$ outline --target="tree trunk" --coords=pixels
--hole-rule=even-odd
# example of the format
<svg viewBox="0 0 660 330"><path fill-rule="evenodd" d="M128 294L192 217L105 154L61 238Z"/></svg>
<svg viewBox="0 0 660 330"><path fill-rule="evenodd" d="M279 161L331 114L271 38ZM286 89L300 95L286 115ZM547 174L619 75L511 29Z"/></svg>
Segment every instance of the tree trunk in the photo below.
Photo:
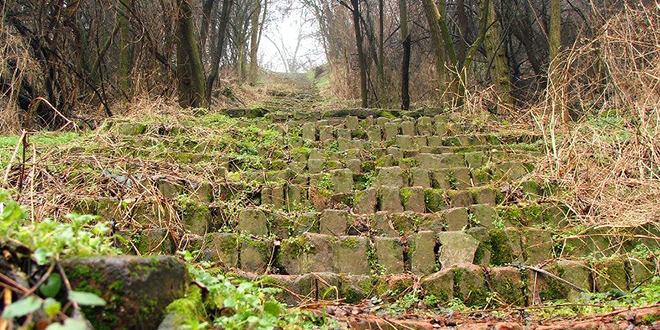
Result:
<svg viewBox="0 0 660 330"><path fill-rule="evenodd" d="M379 104L382 108L385 103L385 93L386 95L385 85L384 62L385 64L384 51L384 0L379 0L379 26L378 55L379 60L377 68L378 89L379 99Z"/></svg>
<svg viewBox="0 0 660 330"><path fill-rule="evenodd" d="M205 48L208 37L208 33L211 20L211 14L213 10L216 0L205 0L202 7L202 19L200 29L200 42L201 46L200 48L204 53L206 46Z"/></svg>
<svg viewBox="0 0 660 330"><path fill-rule="evenodd" d="M250 47L250 57L249 72L249 76L248 80L250 85L254 85L257 81L258 69L257 57L259 38L259 32L260 28L259 20L261 12L261 0L254 0L254 8L251 14L251 24Z"/></svg>
<svg viewBox="0 0 660 330"><path fill-rule="evenodd" d="M404 54L403 55L401 73L401 109L408 110L410 106L409 83L409 72L410 60L411 44L408 26L408 11L406 1L408 0L399 0L400 19L401 23L401 38L402 38Z"/></svg>
<svg viewBox="0 0 660 330"><path fill-rule="evenodd" d="M550 64L555 59L559 52L561 44L561 0L550 0L550 15L549 50L549 56Z"/></svg>
<svg viewBox="0 0 660 330"><path fill-rule="evenodd" d="M205 90L206 99L209 106L211 105L212 88L219 73L219 66L220 60L223 54L225 38L228 24L230 11L233 4L234 0L223 0L219 25L217 35L217 40L214 51L212 52L211 71L206 81Z"/></svg>
<svg viewBox="0 0 660 330"><path fill-rule="evenodd" d="M119 46L119 83L121 92L126 96L130 98L131 80L130 74L131 64L131 48L130 27L128 18L129 12L128 6L132 6L133 0L120 0L118 8L120 9L118 16L118 22L120 35Z"/></svg>
<svg viewBox="0 0 660 330"><path fill-rule="evenodd" d="M364 109L368 107L367 73L366 60L363 48L363 36L361 30L359 0L351 0L352 6L352 12L356 42L357 49L360 74L360 83L361 101L361 105Z"/></svg>
<svg viewBox="0 0 660 330"><path fill-rule="evenodd" d="M445 65L447 60L446 56L447 52L444 42L439 21L440 14L433 0L422 0L424 10L430 29L430 37L432 42L435 59L436 70L438 75L439 89L441 95L444 95L448 88L447 84L448 78L448 73ZM440 100L444 103L445 100Z"/></svg>
<svg viewBox="0 0 660 330"><path fill-rule="evenodd" d="M512 109L513 103L511 92L511 82L508 63L501 41L501 32L499 23L497 19L494 2L490 1L489 7L488 22L489 28L486 34L486 38L484 42L488 58L492 60L491 79L495 86L500 102L504 109Z"/></svg>
<svg viewBox="0 0 660 330"><path fill-rule="evenodd" d="M177 72L178 78L179 100L180 105L185 108L190 107L203 107L205 102L204 93L204 75L198 46L195 36L192 11L189 0L177 0L178 11L177 22Z"/></svg>
<svg viewBox="0 0 660 330"><path fill-rule="evenodd" d="M457 47L457 57L459 62L463 62L465 60L467 49L466 37L468 32L468 20L467 15L465 9L465 0L457 0L457 13L458 27L460 34L459 41Z"/></svg>

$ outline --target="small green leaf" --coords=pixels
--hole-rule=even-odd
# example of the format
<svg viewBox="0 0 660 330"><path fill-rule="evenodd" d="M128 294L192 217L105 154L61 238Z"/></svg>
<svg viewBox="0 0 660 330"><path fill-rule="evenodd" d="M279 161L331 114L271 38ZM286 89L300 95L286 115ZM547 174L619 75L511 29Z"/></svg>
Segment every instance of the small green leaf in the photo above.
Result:
<svg viewBox="0 0 660 330"><path fill-rule="evenodd" d="M8 319L12 319L17 317L21 317L29 314L37 310L41 307L42 301L37 297L32 295L17 301L11 304L5 308L2 314L2 318Z"/></svg>
<svg viewBox="0 0 660 330"><path fill-rule="evenodd" d="M47 264L52 254L51 252L42 247L40 247L34 251L34 258L38 265L43 265Z"/></svg>
<svg viewBox="0 0 660 330"><path fill-rule="evenodd" d="M69 291L69 300L83 306L105 306L106 304L105 300L93 293L77 291Z"/></svg>
<svg viewBox="0 0 660 330"><path fill-rule="evenodd" d="M63 324L57 323L53 323L48 326L45 330L86 330L88 329L87 325L84 321L77 319L71 318L69 318L65 320Z"/></svg>
<svg viewBox="0 0 660 330"><path fill-rule="evenodd" d="M280 315L281 311L281 307L279 303L276 301L271 300L264 303L264 312L268 314L270 314L276 317Z"/></svg>
<svg viewBox="0 0 660 330"><path fill-rule="evenodd" d="M224 307L231 308L235 307L236 306L236 302L233 298L229 297L225 299L223 303Z"/></svg>
<svg viewBox="0 0 660 330"><path fill-rule="evenodd" d="M61 311L61 303L52 298L47 298L44 302L44 311L46 314L50 319L54 319L57 314Z"/></svg>
<svg viewBox="0 0 660 330"><path fill-rule="evenodd" d="M60 275L55 273L51 273L47 281L41 285L39 289L42 294L47 297L51 298L55 297L60 290L62 285L62 280Z"/></svg>

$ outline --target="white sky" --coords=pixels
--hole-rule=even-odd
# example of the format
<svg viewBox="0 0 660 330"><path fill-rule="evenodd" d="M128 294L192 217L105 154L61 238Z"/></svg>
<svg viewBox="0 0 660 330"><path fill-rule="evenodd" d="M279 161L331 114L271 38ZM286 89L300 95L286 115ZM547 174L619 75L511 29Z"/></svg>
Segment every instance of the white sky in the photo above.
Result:
<svg viewBox="0 0 660 330"><path fill-rule="evenodd" d="M325 63L325 54L321 43L316 37L318 30L318 23L313 19L305 19L305 13L303 9L299 8L287 8L288 10L282 9L282 5L287 7L291 6L291 1L283 0L271 0L268 9L268 21L259 48L260 65L267 69L280 72L285 72L285 66L276 48L268 38L277 43L279 48L284 52L286 57L290 58L298 41L299 35L304 36L297 54L298 62L311 62L315 65L319 65ZM312 68L308 66L298 71L306 71Z"/></svg>

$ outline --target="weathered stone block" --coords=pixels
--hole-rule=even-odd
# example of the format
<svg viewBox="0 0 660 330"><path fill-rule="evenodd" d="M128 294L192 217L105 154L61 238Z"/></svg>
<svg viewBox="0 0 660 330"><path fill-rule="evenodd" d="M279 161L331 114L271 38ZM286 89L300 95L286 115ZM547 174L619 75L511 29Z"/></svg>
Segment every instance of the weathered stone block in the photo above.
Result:
<svg viewBox="0 0 660 330"><path fill-rule="evenodd" d="M454 189L467 189L472 187L471 172L467 167L459 167L451 169L451 177L453 181L453 185Z"/></svg>
<svg viewBox="0 0 660 330"><path fill-rule="evenodd" d="M434 273L423 278L422 277L421 284L424 295L433 295L443 303L448 303L453 299L454 279L454 273L453 269L445 269Z"/></svg>
<svg viewBox="0 0 660 330"><path fill-rule="evenodd" d="M377 190L374 188L369 188L362 191L356 191L354 197L354 206L353 211L357 214L373 214L376 210L378 200L377 199Z"/></svg>
<svg viewBox="0 0 660 330"><path fill-rule="evenodd" d="M136 246L141 255L158 254L172 254L174 250L172 242L167 228L158 228L154 229L145 229L141 231L139 243Z"/></svg>
<svg viewBox="0 0 660 330"><path fill-rule="evenodd" d="M316 141L316 123L312 122L307 122L302 125L302 137L304 140L311 141Z"/></svg>
<svg viewBox="0 0 660 330"><path fill-rule="evenodd" d="M308 172L314 174L319 173L323 171L325 163L325 161L320 159L309 159L307 162Z"/></svg>
<svg viewBox="0 0 660 330"><path fill-rule="evenodd" d="M442 215L443 221L448 231L461 231L467 229L469 225L469 219L467 209L462 207L452 208L444 211Z"/></svg>
<svg viewBox="0 0 660 330"><path fill-rule="evenodd" d="M412 136L404 135L397 135L395 139L395 142L398 147L402 149L414 149L415 147Z"/></svg>
<svg viewBox="0 0 660 330"><path fill-rule="evenodd" d="M370 220L370 226L373 231L375 235L379 235L391 237L398 237L399 234L392 224L390 214L387 212L376 212Z"/></svg>
<svg viewBox="0 0 660 330"><path fill-rule="evenodd" d="M489 232L491 251L491 263L494 265L501 265L518 261L522 261L521 235L519 231L513 228L508 228L504 230L496 229Z"/></svg>
<svg viewBox="0 0 660 330"><path fill-rule="evenodd" d="M497 204L497 196L498 192L494 189L490 187L477 187L479 188L474 188L470 190L473 196L473 199L476 204L484 204L493 205Z"/></svg>
<svg viewBox="0 0 660 330"><path fill-rule="evenodd" d="M374 186L379 187L387 186L394 187L402 187L407 186L406 178L402 169L398 166L391 167L382 167L378 169L378 174L374 183Z"/></svg>
<svg viewBox="0 0 660 330"><path fill-rule="evenodd" d="M356 304L368 298L373 290L373 286L372 277L365 275L340 275L340 284L339 288L340 294L344 299L345 302L349 304Z"/></svg>
<svg viewBox="0 0 660 330"><path fill-rule="evenodd" d="M329 209L324 211L320 219L320 233L329 235L340 236L345 235L348 227L349 219L349 215L347 211L343 210L333 210Z"/></svg>
<svg viewBox="0 0 660 330"><path fill-rule="evenodd" d="M389 155L393 157L396 160L403 158L404 158L404 156L403 149L400 148L395 146L391 146L386 149L387 156L388 155Z"/></svg>
<svg viewBox="0 0 660 330"><path fill-rule="evenodd" d="M437 189L424 189L424 195L425 199L426 209L431 212L437 212L442 210L447 207L447 203L445 199L444 191Z"/></svg>
<svg viewBox="0 0 660 330"><path fill-rule="evenodd" d="M524 288L523 283L523 277L520 270L514 267L498 267L490 270L489 276L491 281L489 281L492 292L496 293L501 301L501 303L506 305L521 306L525 304Z"/></svg>
<svg viewBox="0 0 660 330"><path fill-rule="evenodd" d="M211 213L206 205L200 205L192 203L188 204L182 205L181 220L184 229L189 232L194 234L203 235L208 231L211 221Z"/></svg>
<svg viewBox="0 0 660 330"><path fill-rule="evenodd" d="M361 173L362 163L359 159L354 158L350 159L349 158L346 162L346 167L353 173Z"/></svg>
<svg viewBox="0 0 660 330"><path fill-rule="evenodd" d="M525 247L524 251L526 256L526 262L529 264L539 264L545 261L553 258L553 242L551 233L544 230L527 227L523 236L523 246Z"/></svg>
<svg viewBox="0 0 660 330"><path fill-rule="evenodd" d="M264 273L270 267L270 263L273 259L273 242L269 240L242 239L240 246L240 256L241 268L242 270L259 274Z"/></svg>
<svg viewBox="0 0 660 330"><path fill-rule="evenodd" d="M395 123L390 122L385 124L383 128L384 138L385 141L391 141L395 139L396 135L400 134L399 133L399 129L397 124Z"/></svg>
<svg viewBox="0 0 660 330"><path fill-rule="evenodd" d="M404 211L410 211L418 213L424 213L426 209L425 202L424 189L421 187L410 187L408 188L401 188L400 193L401 201L404 207Z"/></svg>
<svg viewBox="0 0 660 330"><path fill-rule="evenodd" d="M493 178L500 179L506 181L512 181L520 179L526 175L527 175L529 171L525 164L517 162L509 162L496 165L493 171Z"/></svg>
<svg viewBox="0 0 660 330"><path fill-rule="evenodd" d="M354 130L359 128L359 124L358 117L354 116L346 116L344 120L344 124L347 129Z"/></svg>
<svg viewBox="0 0 660 330"><path fill-rule="evenodd" d="M475 152L471 152L465 153L464 157L467 164L469 168L473 169L480 168L486 165L488 161L488 157L481 151L477 151Z"/></svg>
<svg viewBox="0 0 660 330"><path fill-rule="evenodd" d="M294 207L298 205L306 205L308 202L306 194L306 190L301 186L297 184L289 184L286 189L287 205L290 208Z"/></svg>
<svg viewBox="0 0 660 330"><path fill-rule="evenodd" d="M186 267L179 259L169 256L152 257L119 256L115 257L90 257L66 259L62 261L62 266L67 275L73 290L95 292L101 292L100 297L109 303L102 308L102 312L89 313L85 315L95 329L124 329L147 330L156 329L163 319L166 308L171 302L184 296L189 279Z"/></svg>
<svg viewBox="0 0 660 330"><path fill-rule="evenodd" d="M418 163L421 168L430 169L438 169L454 167L461 167L465 165L463 155L459 154L450 153L446 154L436 154L420 153L417 157Z"/></svg>
<svg viewBox="0 0 660 330"><path fill-rule="evenodd" d="M421 117L417 119L417 131L416 129L417 134L425 136L432 135L433 133L433 122L432 118L428 117Z"/></svg>
<svg viewBox="0 0 660 330"><path fill-rule="evenodd" d="M488 289L484 270L478 266L470 264L464 264L454 268L454 281L455 285L454 296L463 301L466 306L483 306L487 303L489 289Z"/></svg>
<svg viewBox="0 0 660 330"><path fill-rule="evenodd" d="M470 206L469 212L472 216L474 223L470 224L472 226L481 226L487 229L494 229L495 227L493 221L497 218L497 214L494 208L487 205L478 204Z"/></svg>
<svg viewBox="0 0 660 330"><path fill-rule="evenodd" d="M268 235L268 222L266 216L262 210L258 209L251 208L247 208L241 210L238 215L236 229L237 231L246 233L257 236L264 235Z"/></svg>
<svg viewBox="0 0 660 330"><path fill-rule="evenodd" d="M333 191L339 193L348 193L353 191L354 184L353 179L353 173L348 169L337 169L339 170L334 170L330 172L332 185L333 187Z"/></svg>
<svg viewBox="0 0 660 330"><path fill-rule="evenodd" d="M432 187L439 189L448 190L456 187L452 182L453 178L451 171L447 169L441 169L437 170L431 170L432 176Z"/></svg>
<svg viewBox="0 0 660 330"><path fill-rule="evenodd" d="M443 269L453 267L453 266L465 263L471 263L474 261L475 253L479 244L479 242L472 236L460 231L437 232L437 240L440 245L439 254L438 258Z"/></svg>
<svg viewBox="0 0 660 330"><path fill-rule="evenodd" d="M284 187L280 186L277 186L272 188L272 202L274 207L277 208L281 208L284 206L285 202L285 198Z"/></svg>
<svg viewBox="0 0 660 330"><path fill-rule="evenodd" d="M627 277L624 260L616 258L610 258L612 259L607 259L595 261L592 266L594 274L593 273L595 287L597 292L610 292L615 290L624 292L628 290Z"/></svg>
<svg viewBox="0 0 660 330"><path fill-rule="evenodd" d="M401 124L401 129L402 135L415 135L415 123L411 121L403 121Z"/></svg>
<svg viewBox="0 0 660 330"><path fill-rule="evenodd" d="M581 288L586 292L590 292L592 288L591 271L587 262L583 261L559 260L554 267L558 276L567 281ZM578 291L571 289L568 292L568 299L575 299L579 298L583 295Z"/></svg>
<svg viewBox="0 0 660 330"><path fill-rule="evenodd" d="M282 241L280 256L280 263L284 269L289 274L303 274L311 272L328 272L333 271L333 261L332 246L336 240L336 238L326 235L308 233L300 236L290 238Z"/></svg>
<svg viewBox="0 0 660 330"><path fill-rule="evenodd" d="M416 167L414 167L410 169L411 176L412 178L412 183L411 181L412 186L417 186L425 188L431 188L431 183L430 174L428 170L423 169Z"/></svg>
<svg viewBox="0 0 660 330"><path fill-rule="evenodd" d="M467 233L476 239L479 243L479 244L475 253L475 257L473 263L479 265L486 267L491 265L491 253L492 253L490 241L489 233L487 229L483 227L475 227L467 230Z"/></svg>
<svg viewBox="0 0 660 330"><path fill-rule="evenodd" d="M415 147L416 148L420 148L425 147L428 145L427 138L426 136L417 136L413 137L413 144Z"/></svg>
<svg viewBox="0 0 660 330"><path fill-rule="evenodd" d="M206 236L206 241L204 245L203 258L204 260L213 262L220 261L229 267L238 267L238 260L239 250L238 235L229 233L211 233Z"/></svg>
<svg viewBox="0 0 660 330"><path fill-rule="evenodd" d="M448 191L447 194L449 198L451 207L468 207L472 205L474 201L472 194L468 191Z"/></svg>
<svg viewBox="0 0 660 330"><path fill-rule="evenodd" d="M392 237L375 237L374 241L377 263L384 268L386 274L400 274L404 272L403 253L403 248L400 239Z"/></svg>
<svg viewBox="0 0 660 330"><path fill-rule="evenodd" d="M172 182L165 179L161 179L156 181L155 185L164 198L173 199L180 195L183 191L183 186L177 182Z"/></svg>
<svg viewBox="0 0 660 330"><path fill-rule="evenodd" d="M379 205L381 211L397 212L401 212L404 210L403 206L401 202L399 188L394 187L390 186L385 186L380 188L379 193Z"/></svg>
<svg viewBox="0 0 660 330"><path fill-rule="evenodd" d="M361 275L370 273L370 268L367 254L368 250L368 241L366 238L357 236L345 236L339 238L339 240L334 244L332 256L333 262L333 271L340 273Z"/></svg>
<svg viewBox="0 0 660 330"><path fill-rule="evenodd" d="M382 140L382 135L381 128L378 126L371 126L367 128L367 134L370 141L375 142L381 142Z"/></svg>
<svg viewBox="0 0 660 330"><path fill-rule="evenodd" d="M419 233L413 234L408 242L409 246L409 258L411 265L411 272L414 274L423 275L432 273L435 268L436 264L435 248L436 242L434 233L431 231L420 231Z"/></svg>

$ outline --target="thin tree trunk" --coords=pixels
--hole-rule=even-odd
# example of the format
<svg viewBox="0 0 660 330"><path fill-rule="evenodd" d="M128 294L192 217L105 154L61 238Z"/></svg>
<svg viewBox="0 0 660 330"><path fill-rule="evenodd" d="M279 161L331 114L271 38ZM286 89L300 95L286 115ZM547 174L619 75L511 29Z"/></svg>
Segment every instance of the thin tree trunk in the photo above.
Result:
<svg viewBox="0 0 660 330"><path fill-rule="evenodd" d="M459 41L457 47L457 55L459 63L465 60L467 50L466 43L466 38L468 31L468 20L467 15L465 9L465 0L457 0L457 13L458 27L460 34Z"/></svg>
<svg viewBox="0 0 660 330"><path fill-rule="evenodd" d="M385 60L384 55L384 0L379 0L379 25L378 56L379 60L377 68L378 89L379 99L379 104L382 108L385 103L385 96L386 92L385 87L385 83L384 64Z"/></svg>
<svg viewBox="0 0 660 330"><path fill-rule="evenodd" d="M499 23L497 19L494 3L490 1L489 7L488 24L490 27L486 33L485 46L488 58L492 60L493 66L491 72L491 80L495 85L496 91L499 97L501 104L505 109L512 109L513 103L511 92L511 82L507 58L501 43L501 32Z"/></svg>
<svg viewBox="0 0 660 330"><path fill-rule="evenodd" d="M205 102L204 93L204 74L198 47L195 36L192 11L189 0L177 0L178 11L177 22L177 69L179 92L179 102L182 107L203 107Z"/></svg>
<svg viewBox="0 0 660 330"><path fill-rule="evenodd" d="M256 83L257 79L258 68L257 57L259 33L259 20L261 12L261 0L254 0L255 4L251 14L251 22L250 45L250 53L249 74L248 81L250 85L254 85Z"/></svg>
<svg viewBox="0 0 660 330"><path fill-rule="evenodd" d="M234 0L223 0L221 12L221 16L217 36L217 41L212 55L211 68L211 72L206 80L205 93L207 100L207 105L211 105L212 88L219 73L219 64L223 54L225 38L228 24L231 7L233 6Z"/></svg>
<svg viewBox="0 0 660 330"><path fill-rule="evenodd" d="M356 42L357 49L360 74L360 83L361 101L361 105L364 109L368 107L367 73L366 60L363 48L363 36L361 30L359 0L351 0L352 6L352 12Z"/></svg>
<svg viewBox="0 0 660 330"><path fill-rule="evenodd" d="M120 34L119 49L119 69L120 89L127 97L130 95L131 83L130 75L131 61L131 53L130 49L131 45L130 34L130 28L128 18L129 9L126 6L132 6L133 0L119 0L119 7L120 11L118 14L118 22Z"/></svg>
<svg viewBox="0 0 660 330"><path fill-rule="evenodd" d="M200 43L201 47L200 48L204 53L206 44L208 37L209 28L211 20L211 14L213 10L214 5L216 4L216 0L205 0L202 7L202 19L200 29Z"/></svg>
<svg viewBox="0 0 660 330"><path fill-rule="evenodd" d="M401 109L408 110L410 106L409 83L409 72L410 60L411 44L408 26L408 11L406 1L408 0L399 0L400 19L401 23L401 36L403 44L403 48L404 52L402 61L401 84Z"/></svg>

